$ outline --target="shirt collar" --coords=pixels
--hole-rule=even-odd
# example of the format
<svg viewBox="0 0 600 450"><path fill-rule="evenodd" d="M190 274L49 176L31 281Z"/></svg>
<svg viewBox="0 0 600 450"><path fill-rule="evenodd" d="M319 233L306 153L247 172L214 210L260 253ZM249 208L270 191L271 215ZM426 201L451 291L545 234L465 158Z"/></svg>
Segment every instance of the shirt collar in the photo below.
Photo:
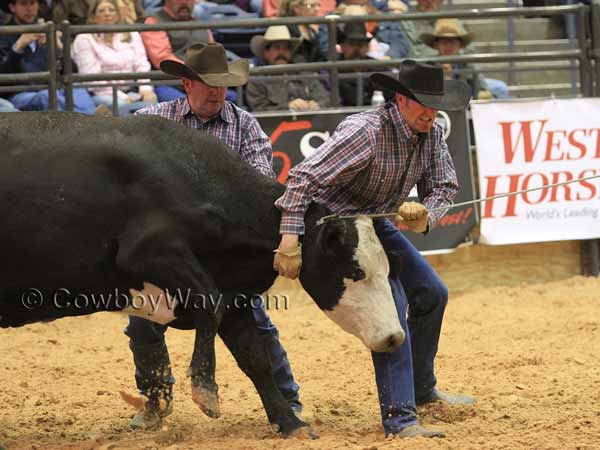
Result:
<svg viewBox="0 0 600 450"><path fill-rule="evenodd" d="M182 100L182 101L178 107L177 115L182 117L190 114L197 120L204 123L209 122L218 118L223 121L229 123L233 123L235 118L233 110L233 106L230 102L226 100L222 109L219 115L206 121L202 121L195 116L192 111L186 96Z"/></svg>

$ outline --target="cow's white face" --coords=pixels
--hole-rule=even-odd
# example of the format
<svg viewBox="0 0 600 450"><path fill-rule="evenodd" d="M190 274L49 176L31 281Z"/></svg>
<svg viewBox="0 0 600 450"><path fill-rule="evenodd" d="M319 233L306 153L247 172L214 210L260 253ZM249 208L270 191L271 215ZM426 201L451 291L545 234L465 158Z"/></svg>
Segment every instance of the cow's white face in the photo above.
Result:
<svg viewBox="0 0 600 450"><path fill-rule="evenodd" d="M358 234L358 240L354 254L354 259L359 269L359 275L351 278L344 278L344 291L337 304L330 310L324 310L325 314L343 329L359 338L370 350L378 352L393 351L402 344L405 338L392 297L391 287L388 280L389 270L388 259L376 234L371 220L365 217L360 217L355 221Z"/></svg>

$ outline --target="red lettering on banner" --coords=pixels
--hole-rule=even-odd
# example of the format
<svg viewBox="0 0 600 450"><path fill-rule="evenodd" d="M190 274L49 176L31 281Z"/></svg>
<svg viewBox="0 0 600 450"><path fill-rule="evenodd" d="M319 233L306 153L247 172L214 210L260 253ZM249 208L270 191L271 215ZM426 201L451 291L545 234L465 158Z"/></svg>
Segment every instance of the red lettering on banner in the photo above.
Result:
<svg viewBox="0 0 600 450"><path fill-rule="evenodd" d="M577 193L576 200L590 200L596 197L597 193L597 189L595 185L588 181L582 181L580 183L582 187L587 188L590 192L590 196L586 198L581 197L580 193ZM580 178L584 178L590 176L596 175L598 171L589 169L581 172Z"/></svg>
<svg viewBox="0 0 600 450"><path fill-rule="evenodd" d="M270 139L272 144L275 144L276 142L283 133L294 131L310 129L312 128L312 123L309 121L296 121L292 122L282 121L277 127L271 134Z"/></svg>
<svg viewBox="0 0 600 450"><path fill-rule="evenodd" d="M575 139L575 132L583 132L583 136L587 135L587 130L583 129L576 129L571 131L568 135L568 140L569 144L575 148L579 149L580 153L579 156L574 157L569 153L566 159L569 160L575 160L584 158L587 152L585 145L581 142Z"/></svg>
<svg viewBox="0 0 600 450"><path fill-rule="evenodd" d="M558 202L557 193L559 188L564 189L565 193L564 201L571 201L571 185L563 185L561 186L555 186L551 188L550 202ZM552 179L551 184L554 184L573 180L573 175L569 172L553 172L552 175ZM561 175L566 175L566 179L561 179Z"/></svg>
<svg viewBox="0 0 600 450"><path fill-rule="evenodd" d="M277 181L281 183L281 184L285 184L287 180L292 164L290 158L286 153L279 151L273 151L273 158L282 158L282 168L280 172L277 177Z"/></svg>
<svg viewBox="0 0 600 450"><path fill-rule="evenodd" d="M474 208L470 207L468 208L452 214L447 214L441 218L438 224L439 227L444 227L452 225L458 225L467 223L467 219L472 213L473 209Z"/></svg>
<svg viewBox="0 0 600 450"><path fill-rule="evenodd" d="M547 136L546 147L545 161L559 161L564 159L564 153L560 152L556 157L552 158L552 150L555 146L557 150L560 150L561 141L554 142L554 138L555 134L562 134L564 138L568 134L563 130L556 130L554 131L546 131Z"/></svg>
<svg viewBox="0 0 600 450"><path fill-rule="evenodd" d="M532 192L523 192L522 195L523 201L528 204L538 204L544 201L546 197L548 192L548 188ZM529 186L532 177L537 176L541 177L540 183L536 183L535 186L543 186L549 184L548 179L545 174L541 173L533 173L525 176L523 182L523 186ZM536 201L530 200L529 195L538 195L541 197ZM527 187L522 189L528 189Z"/></svg>
<svg viewBox="0 0 600 450"><path fill-rule="evenodd" d="M487 183L487 188L485 197L491 197L504 193L496 191L496 186L499 176L490 176L486 177ZM516 199L514 195L508 198L507 208L503 217L516 216L515 210L516 204ZM518 185L520 174L515 174L511 175L508 175L510 180L508 192L514 192L519 190ZM493 216L492 212L493 208L494 200L489 200L485 202L483 218L492 218Z"/></svg>
<svg viewBox="0 0 600 450"><path fill-rule="evenodd" d="M596 133L596 149L594 158L600 158L600 128L595 128L597 129L591 129L590 132L590 136L592 135L595 130Z"/></svg>
<svg viewBox="0 0 600 450"><path fill-rule="evenodd" d="M304 120L302 121L296 121L292 122L282 121L271 134L270 139L273 146L282 134L294 131L307 130L312 128L312 122ZM273 150L273 158L282 158L282 170L277 176L277 181L283 184L286 182L292 165L289 155L285 152Z"/></svg>
<svg viewBox="0 0 600 450"><path fill-rule="evenodd" d="M600 170L587 169L576 175L568 171L544 173L537 172L528 174L511 174L503 176L489 176L485 177L487 184L485 197L491 197L506 193L522 191L550 184L582 178L600 174ZM516 216L517 200L522 200L525 204L533 205L545 202L550 203L591 200L598 195L598 188L595 184L585 181L569 185L557 186L533 192L523 192L519 194L506 197L506 204L503 213L500 217L511 217ZM487 200L484 205L482 218L495 218L493 206L496 200ZM508 178L508 190L500 193L497 187L500 178ZM582 188L589 194L584 197L582 193L577 191L573 197L572 190ZM564 189L565 194L563 199L558 196L558 189ZM534 193L538 195L538 199L530 199ZM550 194L548 199L548 191Z"/></svg>
<svg viewBox="0 0 600 450"><path fill-rule="evenodd" d="M524 157L526 162L531 162L534 156L540 141L541 136L546 123L548 122L548 119L544 119L539 121L541 125L534 144L533 143L531 126L534 121L525 121L517 122L521 125L516 136L516 140L513 146L512 125L516 122L501 122L499 123L502 129L502 133L504 146L505 160L506 163L512 163L522 136L523 138L523 143Z"/></svg>

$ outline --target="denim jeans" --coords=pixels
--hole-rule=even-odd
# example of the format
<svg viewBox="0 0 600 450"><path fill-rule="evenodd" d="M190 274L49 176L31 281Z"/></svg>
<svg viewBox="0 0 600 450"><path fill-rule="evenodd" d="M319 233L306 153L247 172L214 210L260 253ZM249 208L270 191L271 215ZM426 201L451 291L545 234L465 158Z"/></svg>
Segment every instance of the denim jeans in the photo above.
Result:
<svg viewBox="0 0 600 450"><path fill-rule="evenodd" d="M172 385L176 382L172 374L169 356L164 334L168 326L158 324L133 316L129 316L129 323L125 330L125 334L130 337L130 348L133 354L136 371L135 375L137 387L142 394L150 398L151 402L161 398L172 401ZM278 330L270 320L264 308L252 308L253 315L257 328L262 332L272 333L275 338L269 350L269 354L274 378L281 393L295 411L301 412L302 406L299 397L299 387L294 378L286 353L279 340Z"/></svg>
<svg viewBox="0 0 600 450"><path fill-rule="evenodd" d="M437 351L444 311L447 303L448 291L436 273L410 242L389 220L375 222L375 230L385 250L394 252L401 263L400 273L390 275L390 283L394 300L401 324L406 334L406 341L393 353L372 353L384 430L386 434L398 432L417 422L416 401L428 398L435 386L434 362Z"/></svg>
<svg viewBox="0 0 600 450"><path fill-rule="evenodd" d="M50 109L49 102L49 95L48 90L39 90L41 91L21 92L10 98L10 100L16 108L22 111L46 111ZM87 90L79 88L73 90L73 99L74 111L86 114L94 114L96 106ZM64 90L57 90L57 109L61 111L65 110L65 99Z"/></svg>

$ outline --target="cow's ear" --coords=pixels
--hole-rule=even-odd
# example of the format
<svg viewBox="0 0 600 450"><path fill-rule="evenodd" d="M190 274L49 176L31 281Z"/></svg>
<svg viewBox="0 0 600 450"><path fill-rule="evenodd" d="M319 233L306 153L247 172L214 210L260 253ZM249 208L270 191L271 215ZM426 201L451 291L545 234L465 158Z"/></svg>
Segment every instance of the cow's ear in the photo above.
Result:
<svg viewBox="0 0 600 450"><path fill-rule="evenodd" d="M333 256L339 254L339 251L344 247L347 231L346 225L345 221L337 220L333 220L324 224L319 236L319 245L323 253Z"/></svg>

